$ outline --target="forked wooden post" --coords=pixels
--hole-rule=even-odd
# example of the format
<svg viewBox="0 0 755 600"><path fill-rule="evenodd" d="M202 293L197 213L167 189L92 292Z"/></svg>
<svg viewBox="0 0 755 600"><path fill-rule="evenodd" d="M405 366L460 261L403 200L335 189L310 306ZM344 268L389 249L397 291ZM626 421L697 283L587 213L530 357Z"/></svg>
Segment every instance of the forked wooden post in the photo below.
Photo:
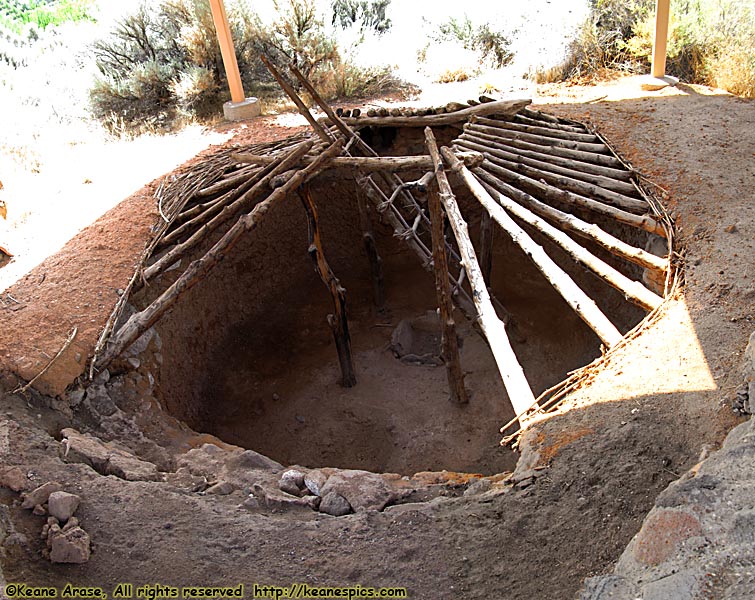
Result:
<svg viewBox="0 0 755 600"><path fill-rule="evenodd" d="M512 349L504 324L498 317L492 303L479 266L473 246L469 237L467 224L462 216L444 172L438 148L431 131L427 146L435 164L438 182L441 192L441 198L458 244L461 257L472 292L472 297L478 313L478 322L489 344L516 416L524 416L528 410L538 405L527 381L522 368Z"/></svg>
<svg viewBox="0 0 755 600"><path fill-rule="evenodd" d="M445 248L444 225L444 217L438 188L442 185L448 188L448 183L443 172L441 164L435 164L435 172L437 185L430 188L428 196L428 206L431 224L433 266L441 327L441 354L445 364L451 397L451 401L458 403L468 403L469 399L464 384L464 375L462 371L453 312L452 295L449 282L447 258ZM436 143L431 129L427 127L425 131L426 142L428 149ZM444 188L443 192L448 193Z"/></svg>
<svg viewBox="0 0 755 600"><path fill-rule="evenodd" d="M346 308L346 292L333 272L325 256L322 241L317 208L308 185L304 185L298 190L298 194L303 204L308 220L309 240L310 244L308 250L319 276L328 289L330 293L334 308L334 313L327 316L328 323L332 330L335 342L342 375L341 385L348 388L356 385L356 378L351 349Z"/></svg>

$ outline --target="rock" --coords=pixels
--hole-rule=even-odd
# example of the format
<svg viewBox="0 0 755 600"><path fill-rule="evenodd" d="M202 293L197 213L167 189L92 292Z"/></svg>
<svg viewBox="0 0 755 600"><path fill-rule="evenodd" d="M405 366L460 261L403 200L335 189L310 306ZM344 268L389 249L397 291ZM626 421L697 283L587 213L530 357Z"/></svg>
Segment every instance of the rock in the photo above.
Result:
<svg viewBox="0 0 755 600"><path fill-rule="evenodd" d="M19 467L5 467L0 469L0 486L8 488L15 492L20 492L26 489L28 484L28 480L24 472Z"/></svg>
<svg viewBox="0 0 755 600"><path fill-rule="evenodd" d="M215 484L208 488L205 493L212 495L228 495L234 492L237 488L232 483L223 481Z"/></svg>
<svg viewBox="0 0 755 600"><path fill-rule="evenodd" d="M86 391L85 402L98 414L104 416L111 416L117 411L117 407L108 394L104 385L91 385Z"/></svg>
<svg viewBox="0 0 755 600"><path fill-rule="evenodd" d="M307 473L304 477L304 483L307 489L315 496L321 496L321 490L327 481L328 477L326 474L319 470L314 470Z"/></svg>
<svg viewBox="0 0 755 600"><path fill-rule="evenodd" d="M235 456L226 462L229 469L242 469L279 470L285 468L281 464L267 457L252 450L247 450Z"/></svg>
<svg viewBox="0 0 755 600"><path fill-rule="evenodd" d="M305 475L301 472L296 470L287 470L282 475L279 481L279 487L282 491L299 497L301 491L305 484L304 479Z"/></svg>
<svg viewBox="0 0 755 600"><path fill-rule="evenodd" d="M36 516L43 516L47 515L47 511L42 504L38 504L33 508L32 513Z"/></svg>
<svg viewBox="0 0 755 600"><path fill-rule="evenodd" d="M64 532L79 526L80 524L79 520L77 517L73 516L68 519L68 520L65 524L62 529Z"/></svg>
<svg viewBox="0 0 755 600"><path fill-rule="evenodd" d="M305 498L300 498L274 490L266 489L256 483L253 487L253 493L260 506L275 512L288 512L294 510L313 510L312 501ZM245 502L245 506L252 507Z"/></svg>
<svg viewBox="0 0 755 600"><path fill-rule="evenodd" d="M65 462L86 464L102 475L112 475L130 481L156 481L161 479L156 466L152 463L144 461L129 453L88 434L82 434L73 428L66 428L61 432L64 437L62 444L62 457Z"/></svg>
<svg viewBox="0 0 755 600"><path fill-rule="evenodd" d="M23 496L23 500L21 506L24 509L32 509L38 505L44 504L48 501L49 497L53 492L62 491L62 485L56 482L47 482L28 493Z"/></svg>
<svg viewBox="0 0 755 600"><path fill-rule="evenodd" d="M374 510L383 510L388 503L396 499L395 494L380 475L360 470L341 470L331 475L321 489L319 495L324 498L329 492L335 492L344 497L355 511Z"/></svg>
<svg viewBox="0 0 755 600"><path fill-rule="evenodd" d="M727 226L726 226L724 230L727 233L735 233L739 230L736 224L731 224Z"/></svg>
<svg viewBox="0 0 755 600"><path fill-rule="evenodd" d="M491 489L492 483L489 479L480 479L470 484L463 494L466 497L483 494Z"/></svg>
<svg viewBox="0 0 755 600"><path fill-rule="evenodd" d="M56 526L50 528L49 538L48 539L50 546L50 560L54 563L68 563L79 564L86 563L89 559L91 554L90 537L81 527L74 527L66 531L61 530Z"/></svg>
<svg viewBox="0 0 755 600"><path fill-rule="evenodd" d="M58 491L51 494L48 501L48 509L49 513L61 522L68 521L73 515L77 509L81 500L79 496L62 491Z"/></svg>
<svg viewBox="0 0 755 600"><path fill-rule="evenodd" d="M702 534L702 529L698 518L689 512L677 509L663 508L655 508L650 513L639 532L633 540L633 557L641 564L652 566L660 565L676 552L678 546L688 539Z"/></svg>
<svg viewBox="0 0 755 600"><path fill-rule="evenodd" d="M352 507L346 498L336 492L329 492L323 496L319 505L319 512L338 517L352 513L353 511Z"/></svg>

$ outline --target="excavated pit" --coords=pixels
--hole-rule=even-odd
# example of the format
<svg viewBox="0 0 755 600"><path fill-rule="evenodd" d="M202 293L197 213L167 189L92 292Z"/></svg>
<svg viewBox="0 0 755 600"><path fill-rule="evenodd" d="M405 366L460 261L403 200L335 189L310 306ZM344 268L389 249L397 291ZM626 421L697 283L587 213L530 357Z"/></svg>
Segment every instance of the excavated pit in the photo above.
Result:
<svg viewBox="0 0 755 600"><path fill-rule="evenodd" d="M395 349L396 329L403 320L426 321L436 307L433 277L385 224L375 223L378 248L384 261L386 302L379 310L374 304L369 265L363 246L356 201L357 185L348 171L330 171L312 181L312 194L319 209L324 249L333 271L347 290L347 309L358 385L349 389L339 386L340 374L333 336L325 318L333 310L330 296L314 269L308 253L307 217L297 196L288 197L273 208L262 221L206 279L186 293L174 309L155 326L162 339L162 367L157 377L157 393L169 412L198 431L211 433L227 442L258 451L284 464L340 467L409 474L427 469L493 474L513 469L517 454L499 446L499 427L514 416L488 347L460 312L456 311L462 363L471 400L467 406L450 403L445 369L428 361L409 360ZM496 231L491 289L513 317L512 344L536 396L600 354L600 340L567 305L526 256L502 231ZM645 314L534 232L533 236L599 305L623 333L637 324ZM382 154L407 155L423 152L421 130L402 129L370 141ZM459 192L459 201L475 244L478 240L481 210L470 198ZM649 235L598 219L600 226L642 247ZM634 278L641 278L641 269L619 263L598 247L590 250ZM441 143L448 143L459 131L451 129L436 131ZM433 336L424 325L424 333L416 337L425 352ZM136 304L146 304L156 291L148 289L135 298ZM170 271L160 281L161 289L173 281ZM196 256L203 254L217 236L197 251Z"/></svg>

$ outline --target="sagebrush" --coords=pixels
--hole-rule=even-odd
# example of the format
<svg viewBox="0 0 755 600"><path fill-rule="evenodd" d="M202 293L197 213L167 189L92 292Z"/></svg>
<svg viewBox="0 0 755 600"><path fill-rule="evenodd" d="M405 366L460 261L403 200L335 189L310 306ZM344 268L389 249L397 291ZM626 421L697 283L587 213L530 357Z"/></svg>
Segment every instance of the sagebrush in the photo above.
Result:
<svg viewBox="0 0 755 600"><path fill-rule="evenodd" d="M157 7L142 6L136 13L121 20L109 36L93 45L100 74L91 91L92 111L104 124L117 123L120 129L170 129L190 119L203 119L219 113L222 102L229 100L227 81L213 23L209 0L163 0ZM342 60L335 38L328 34L312 0L275 0L277 19L268 26L241 0L226 3L243 86L247 95L265 96L280 94L276 82L258 58L264 53L282 73L291 62L307 76L326 98L362 96L395 88L399 83L387 69L363 69Z"/></svg>

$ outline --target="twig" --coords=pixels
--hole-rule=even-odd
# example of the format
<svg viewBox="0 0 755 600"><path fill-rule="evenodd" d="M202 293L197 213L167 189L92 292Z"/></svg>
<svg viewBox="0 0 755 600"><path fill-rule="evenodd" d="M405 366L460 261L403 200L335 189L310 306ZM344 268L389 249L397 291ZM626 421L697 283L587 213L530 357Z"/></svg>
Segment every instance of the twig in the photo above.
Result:
<svg viewBox="0 0 755 600"><path fill-rule="evenodd" d="M58 352L38 374L24 386L21 386L12 391L13 394L24 393L42 376L47 372L54 363L69 347L77 335L78 329L75 325L70 332L64 344Z"/></svg>

